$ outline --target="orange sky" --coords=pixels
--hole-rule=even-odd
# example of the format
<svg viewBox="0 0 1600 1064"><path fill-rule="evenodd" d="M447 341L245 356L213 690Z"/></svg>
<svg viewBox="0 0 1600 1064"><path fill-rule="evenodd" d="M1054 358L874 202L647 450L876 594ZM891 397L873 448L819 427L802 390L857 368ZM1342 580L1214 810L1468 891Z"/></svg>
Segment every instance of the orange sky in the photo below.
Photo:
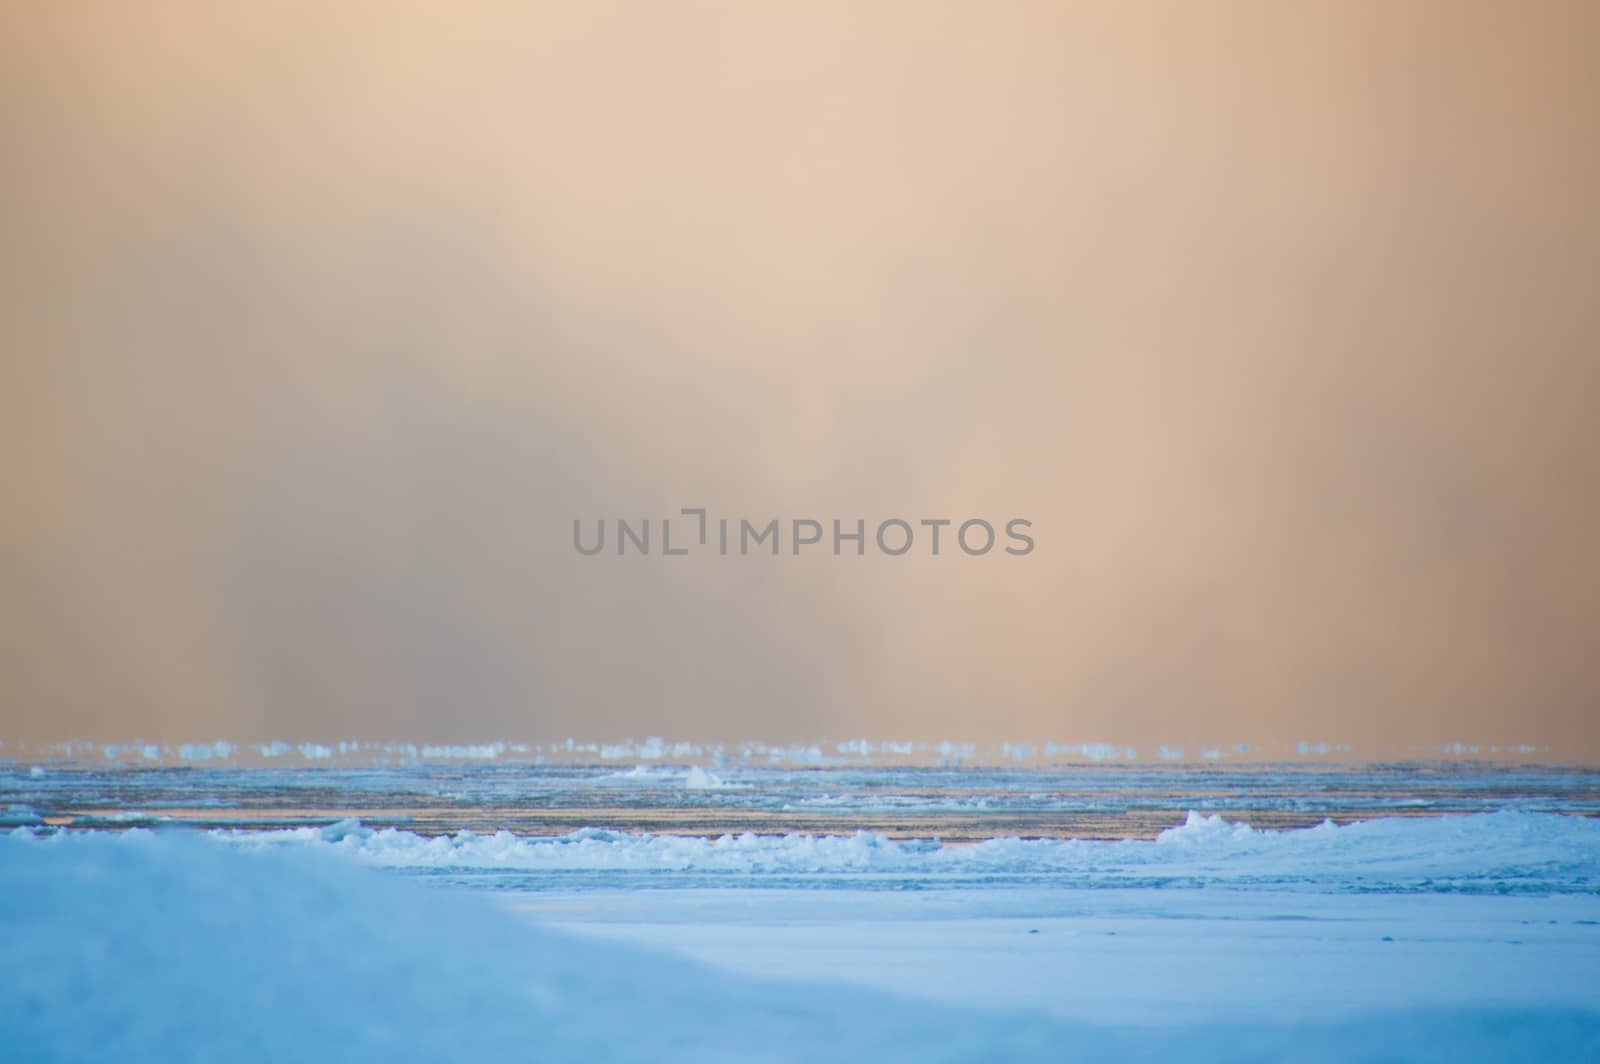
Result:
<svg viewBox="0 0 1600 1064"><path fill-rule="evenodd" d="M12 4L0 15L1 279L0 738L193 738L899 737L1130 742L1530 742L1566 756L1600 757L1600 433L1593 410L1600 387L1600 8L1588 3L1121 3L663 4L396 5ZM732 517L1030 517L1039 547L1028 557L582 559L570 546L574 517L660 517L697 504Z"/></svg>

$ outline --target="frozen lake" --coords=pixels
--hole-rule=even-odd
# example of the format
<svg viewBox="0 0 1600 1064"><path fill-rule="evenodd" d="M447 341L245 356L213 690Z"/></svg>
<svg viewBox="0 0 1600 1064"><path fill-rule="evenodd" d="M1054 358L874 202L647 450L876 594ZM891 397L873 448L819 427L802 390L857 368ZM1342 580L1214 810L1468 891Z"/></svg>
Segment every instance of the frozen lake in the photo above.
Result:
<svg viewBox="0 0 1600 1064"><path fill-rule="evenodd" d="M1333 762L970 765L959 767L873 763L842 756L821 764L674 764L648 760L540 764L508 754L480 759L408 759L377 765L364 753L348 761L286 758L217 764L208 745L201 761L169 757L154 765L88 756L60 763L0 762L0 804L33 804L53 825L107 826L174 819L206 827L273 828L357 818L370 827L397 827L421 835L505 830L527 836L555 836L586 828L662 834L848 834L862 830L900 839L980 840L999 837L1104 839L1151 838L1196 810L1263 828L1288 828L1385 816L1512 811L1600 814L1600 773L1592 769L1457 761L1350 765Z"/></svg>
<svg viewBox="0 0 1600 1064"><path fill-rule="evenodd" d="M933 1017L966 1016L963 1060L1001 1052L1023 1058L1067 1035L1154 1056L1229 1059L1239 1031L1256 1031L1266 1060L1291 1047L1313 1060L1373 1037L1373 1054L1401 1038L1401 1060L1471 1057L1448 1032L1470 1032L1483 1060L1590 1053L1600 1038L1600 774L1582 768L1466 763L971 767L880 765L529 764L495 761L346 766L12 764L0 770L0 800L14 836L0 854L130 861L167 836L233 867L366 867L346 903L365 912L363 882L394 884L403 924L428 923L436 906L476 905L495 912L509 934L551 935L574 958L602 949L643 950L627 966L688 964L683 979L704 979L708 1023L721 995L755 993L760 1009L821 1008L844 988L908 1009L904 1023L926 1033ZM827 1040L767 1048L768 1059L815 1059ZM928 1040L890 1038L905 1058L927 1058ZM484 963L519 972L519 954ZM629 979L605 966L579 978Z"/></svg>
<svg viewBox="0 0 1600 1064"><path fill-rule="evenodd" d="M1057 1017L1090 1023L1179 1025L1207 1021L1318 1021L1400 1008L1479 1006L1595 1008L1600 984L1600 898L1593 894L1534 898L1374 893L1341 894L1177 888L1080 891L1030 888L963 889L927 894L779 889L640 892L623 890L545 894L514 904L549 926L672 950L730 970L759 976L837 979L959 1005L1037 1009Z"/></svg>

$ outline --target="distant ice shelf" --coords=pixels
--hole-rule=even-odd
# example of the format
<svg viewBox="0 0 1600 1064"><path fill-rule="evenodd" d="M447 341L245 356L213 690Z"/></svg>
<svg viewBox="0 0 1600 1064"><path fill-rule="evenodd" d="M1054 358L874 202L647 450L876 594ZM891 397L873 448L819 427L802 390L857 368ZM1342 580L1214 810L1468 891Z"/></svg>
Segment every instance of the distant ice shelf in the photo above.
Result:
<svg viewBox="0 0 1600 1064"><path fill-rule="evenodd" d="M644 762L715 767L762 765L805 767L923 765L952 767L1013 765L1213 763L1237 762L1466 760L1565 763L1560 752L1524 743L1443 742L1423 745L1361 745L1325 740L1267 741L1226 740L1194 744L1166 743L1144 748L1108 741L1006 741L994 744L947 740L871 740L863 738L804 743L771 743L755 740L731 743L710 743L654 737L616 742L566 740L542 743L502 741L459 744L422 743L378 740L236 742L224 739L173 743L76 740L42 743L0 741L0 763L89 763L130 765L215 764L401 765L434 762L502 762L510 764L598 764L610 762Z"/></svg>

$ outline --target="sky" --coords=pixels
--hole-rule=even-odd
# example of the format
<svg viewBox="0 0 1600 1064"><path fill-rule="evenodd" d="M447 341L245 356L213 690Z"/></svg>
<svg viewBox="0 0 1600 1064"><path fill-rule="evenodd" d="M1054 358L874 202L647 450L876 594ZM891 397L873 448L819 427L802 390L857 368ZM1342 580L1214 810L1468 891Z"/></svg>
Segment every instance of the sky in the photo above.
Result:
<svg viewBox="0 0 1600 1064"><path fill-rule="evenodd" d="M0 20L0 738L473 740L950 738L976 741L1530 743L1563 757L1600 759L1600 424L1600 66L1600 8L1583 2L1007 3L570 3L423 5L8 4ZM684 506L751 521L943 519L1030 520L1032 553L845 553L661 556L574 551L573 520L682 518Z"/></svg>

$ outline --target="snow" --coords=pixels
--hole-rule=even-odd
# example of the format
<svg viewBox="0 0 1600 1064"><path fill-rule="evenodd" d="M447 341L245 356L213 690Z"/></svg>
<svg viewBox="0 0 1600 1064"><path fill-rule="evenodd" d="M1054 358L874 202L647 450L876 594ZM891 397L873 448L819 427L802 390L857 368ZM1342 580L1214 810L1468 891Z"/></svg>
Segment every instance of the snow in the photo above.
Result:
<svg viewBox="0 0 1600 1064"><path fill-rule="evenodd" d="M214 759L229 760L237 750L236 745L224 740L220 740L210 744L183 744L178 749L178 759L187 762L204 762Z"/></svg>
<svg viewBox="0 0 1600 1064"><path fill-rule="evenodd" d="M507 749L507 744L500 742L488 744L451 745L426 745L422 747L422 757L434 760L495 760L504 755Z"/></svg>
<svg viewBox="0 0 1600 1064"><path fill-rule="evenodd" d="M1594 1008L1600 971L1600 907L1592 896L1399 895L1135 888L1081 892L1042 887L999 890L725 889L588 889L500 895L531 919L590 935L666 949L753 977L832 978L954 1005L1036 1010L1073 1023L1176 1027L1213 1023L1354 1021L1396 1010Z"/></svg>
<svg viewBox="0 0 1600 1064"><path fill-rule="evenodd" d="M683 783L684 789L695 790L724 790L736 788L738 785L728 783L718 776L696 765L690 767L684 777Z"/></svg>
<svg viewBox="0 0 1600 1064"><path fill-rule="evenodd" d="M944 845L934 840L896 841L868 831L836 836L739 834L712 838L588 830L535 839L505 832L428 837L392 827L375 831L348 820L327 828L218 832L216 838L246 849L331 848L378 867L430 870L645 872L676 871L708 877L794 875L879 875L914 885L1046 881L1057 887L1091 888L1192 886L1221 889L1332 893L1372 892L1500 894L1600 893L1600 819L1524 812L1432 817L1394 817L1289 831L1264 831L1191 811L1186 822L1150 840L1099 841L999 838L966 845Z"/></svg>
<svg viewBox="0 0 1600 1064"><path fill-rule="evenodd" d="M443 895L301 854L267 859L236 854L192 840L128 836L0 842L0 987L0 1045L16 1060L276 1061L334 1056L343 1060L652 1060L670 1053L705 1060L820 1058L848 1025L848 1044L862 1053L958 1059L950 1048L993 1043L1026 1057L1041 1058L1052 1028L1042 1020L1005 1021L968 1029L928 1008L888 999L863 1001L840 989L806 988L797 998L650 952L589 942L527 926L477 898Z"/></svg>
<svg viewBox="0 0 1600 1064"><path fill-rule="evenodd" d="M778 745L755 741L722 745L652 736L642 741L584 742L572 739L546 745L506 741L422 744L379 740L306 741L218 740L169 744L75 740L34 745L15 742L4 748L13 762L80 762L98 753L99 761L116 763L137 760L189 765L260 764L284 760L323 765L382 765L402 761L514 763L638 761L813 767L860 765L1032 766L1140 761L1139 749L1105 741L1015 740L979 745L972 742L856 739ZM1442 742L1403 747L1358 747L1350 743L1325 741L1247 742L1214 735L1206 742L1158 744L1146 764L1181 763L1197 751L1200 760L1225 763L1429 760L1524 762L1541 749L1525 743Z"/></svg>
<svg viewBox="0 0 1600 1064"><path fill-rule="evenodd" d="M938 918L942 906L961 911L956 953L988 938L970 971L931 1001L832 980L785 981L711 967L672 954L553 929L506 910L501 895L431 889L335 859L315 846L275 847L264 854L172 832L66 833L40 838L20 827L0 846L0 1043L9 1059L154 1061L407 1060L1172 1060L1571 1060L1600 1058L1600 1019L1593 1011L1513 1000L1402 1006L1361 1013L1198 1021L1181 1012L1164 1023L1069 1019L1037 1009L998 1011L956 1002L989 999L983 988L997 979L1027 980L1064 930L1059 922L973 924L986 919L967 891L935 901L918 920ZM1111 945L1125 936L1099 933L1076 952L1102 964L1087 964L1073 985L1106 1004L1144 979L1204 1001L1213 996L1192 961L1169 942L1119 955ZM785 975L828 975L807 962L804 903L773 891L774 905L792 916L766 935ZM895 933L930 947L928 926L863 920L861 958L916 960L893 942ZM1095 905L1106 932L1132 926L1136 903L1111 894L1110 905ZM1177 845L1235 844L1235 833L1206 824L1180 836ZM1534 898L1454 898L1474 905L1533 905ZM727 899L696 893L707 912L726 913ZM901 975L912 988L929 977L912 962ZM1575 982L1594 967L1569 959L1564 973ZM920 900L891 893L903 917ZM1346 963L1338 974L1347 981L1362 965ZM348 824L339 838L364 837Z"/></svg>
<svg viewBox="0 0 1600 1064"><path fill-rule="evenodd" d="M708 791L749 790L749 785L729 782L699 766L695 765L683 770L639 764L628 770L603 774L590 782L603 786L618 784L660 784L688 791Z"/></svg>
<svg viewBox="0 0 1600 1064"><path fill-rule="evenodd" d="M1193 760L1131 764L1121 748L1090 749L1105 765L968 764L971 748L946 743L938 756L967 767L863 764L900 753L873 739L828 746L823 767L807 746L690 747L650 738L627 746L632 765L580 750L566 766L540 765L544 747L423 747L348 741L304 751L282 743L220 751L177 769L140 760L140 748L74 743L46 767L23 759L0 761L0 1060L429 1059L516 1060L1123 1060L1600 1060L1600 772L1582 767L1433 763L1220 765L1192 744Z"/></svg>
<svg viewBox="0 0 1600 1064"><path fill-rule="evenodd" d="M1090 762L1112 761L1122 759L1132 761L1137 760L1137 751L1130 747L1121 747L1106 743L1093 743L1066 745L1049 742L1045 748L1046 756L1053 758L1064 756L1081 758Z"/></svg>
<svg viewBox="0 0 1600 1064"><path fill-rule="evenodd" d="M7 805L4 811L0 813L0 827L34 826L46 823L34 807L21 803L13 803Z"/></svg>

